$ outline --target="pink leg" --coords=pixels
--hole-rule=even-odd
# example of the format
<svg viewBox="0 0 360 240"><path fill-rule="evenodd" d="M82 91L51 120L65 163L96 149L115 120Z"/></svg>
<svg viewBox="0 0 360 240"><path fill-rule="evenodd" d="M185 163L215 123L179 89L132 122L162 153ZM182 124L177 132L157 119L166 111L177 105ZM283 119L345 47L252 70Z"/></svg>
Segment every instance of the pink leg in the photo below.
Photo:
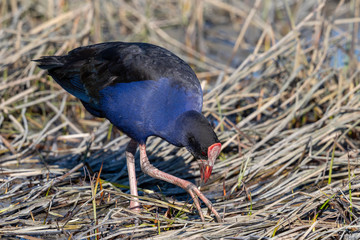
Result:
<svg viewBox="0 0 360 240"><path fill-rule="evenodd" d="M161 171L153 166L149 161L146 152L146 148L145 144L140 144L140 158L141 168L144 173L154 178L162 180L171 183L180 187L187 191L191 196L193 200L201 218L204 223L205 219L201 210L200 203L198 197L199 197L212 212L215 216L217 222L221 222L221 219L217 211L213 208L212 204L200 191L195 185L190 182L171 175Z"/></svg>
<svg viewBox="0 0 360 240"><path fill-rule="evenodd" d="M138 144L135 140L131 139L126 149L126 156L128 173L130 190L131 195L136 196L138 196L137 186L137 182L135 168L135 159L134 155L135 155ZM130 201L130 208L131 210L140 211L140 205L137 198L133 198L135 199Z"/></svg>

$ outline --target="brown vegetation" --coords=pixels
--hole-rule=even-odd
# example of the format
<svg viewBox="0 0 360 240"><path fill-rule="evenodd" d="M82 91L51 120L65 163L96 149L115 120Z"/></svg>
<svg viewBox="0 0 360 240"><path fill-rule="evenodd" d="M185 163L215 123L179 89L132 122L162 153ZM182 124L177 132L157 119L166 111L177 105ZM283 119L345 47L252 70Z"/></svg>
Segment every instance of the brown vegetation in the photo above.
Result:
<svg viewBox="0 0 360 240"><path fill-rule="evenodd" d="M342 1L222 1L218 0L146 1L139 0L127 1L5 0L0 3L0 236L7 239L117 239L121 238L192 239L349 239L360 239L359 221L360 197L359 167L360 163L360 69L359 65L360 45L359 40L360 0ZM109 122L95 118L85 112L80 102L63 90L30 60L45 55L61 55L78 46L104 41L144 41L163 46L180 56L194 68L204 88L204 112L213 121L223 145L223 153L215 166L210 182L201 188L224 219L224 223L215 223L210 215L205 223L201 222L188 195L176 188L141 175L139 181L143 195L140 199L144 211L139 215L127 209L130 196L127 192L124 152L128 138L112 128ZM185 149L178 149L157 138L152 138L147 145L153 162L159 168L173 174L199 182L199 172L196 163Z"/></svg>

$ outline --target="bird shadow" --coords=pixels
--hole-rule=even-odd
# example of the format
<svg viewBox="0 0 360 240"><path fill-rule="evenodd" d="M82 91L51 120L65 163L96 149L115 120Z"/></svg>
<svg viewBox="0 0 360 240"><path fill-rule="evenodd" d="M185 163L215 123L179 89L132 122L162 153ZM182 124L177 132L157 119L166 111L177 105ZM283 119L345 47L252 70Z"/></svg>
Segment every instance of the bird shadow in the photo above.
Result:
<svg viewBox="0 0 360 240"><path fill-rule="evenodd" d="M106 181L120 185L129 186L127 167L125 153L126 145L116 150L105 149L95 150L91 150L79 154L63 156L60 158L51 159L47 158L47 162L50 164L55 164L65 168L71 168L83 161L87 169L86 171L82 171L83 176L87 175L87 171L91 175L97 172L102 168L101 175L100 177ZM153 151L148 151L148 156L151 163L158 169L167 173L186 180L196 184L196 177L194 174L194 170L191 166L191 164L186 164L185 159L181 156L176 156L176 153L180 148L175 148L167 154L166 158L159 156L159 152ZM140 158L139 151L137 151L135 156L136 174L139 188L144 189L151 190L159 194L170 197L174 197L178 200L188 201L190 197L185 190L170 183L150 177L142 172L140 166ZM120 187L123 192L130 193L130 189ZM142 195L141 190L138 194Z"/></svg>

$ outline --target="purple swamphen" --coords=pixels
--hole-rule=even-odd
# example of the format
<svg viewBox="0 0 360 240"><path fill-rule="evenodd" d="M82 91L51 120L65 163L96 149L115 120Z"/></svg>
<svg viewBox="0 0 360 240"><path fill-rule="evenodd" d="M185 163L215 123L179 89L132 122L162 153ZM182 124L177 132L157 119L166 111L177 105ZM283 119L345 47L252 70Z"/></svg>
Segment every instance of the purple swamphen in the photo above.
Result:
<svg viewBox="0 0 360 240"><path fill-rule="evenodd" d="M221 221L221 218L210 202L195 185L190 182L163 172L156 168L149 162L146 152L146 141L149 136L157 136L178 147L185 147L199 161L201 178L205 182L209 179L215 161L221 150L221 145L208 120L201 114L202 106L202 91L200 83L192 69L181 59L166 49L146 43L107 42L74 49L64 56L44 56L37 60L40 68L46 69L58 84L71 94L80 99L85 108L94 116L107 118L114 125L131 138L126 150L126 155L130 189L131 195L138 196L134 157L138 144L140 149L140 163L142 171L150 176L176 185L184 189L190 194L203 222L204 218L198 197L202 200L215 216L217 221ZM135 197L130 203L130 208L140 211L140 204Z"/></svg>

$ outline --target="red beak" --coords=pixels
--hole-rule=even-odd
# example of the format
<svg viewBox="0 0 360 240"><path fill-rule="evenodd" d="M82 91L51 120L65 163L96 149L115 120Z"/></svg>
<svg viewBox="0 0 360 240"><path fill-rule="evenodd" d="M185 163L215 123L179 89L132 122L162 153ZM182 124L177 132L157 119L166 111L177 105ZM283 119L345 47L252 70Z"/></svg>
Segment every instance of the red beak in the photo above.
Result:
<svg viewBox="0 0 360 240"><path fill-rule="evenodd" d="M202 166L200 166L200 168L201 180L205 183L207 182L210 177L210 176L212 172L212 168L214 167L210 166L206 165L206 166L204 165Z"/></svg>
<svg viewBox="0 0 360 240"><path fill-rule="evenodd" d="M221 149L221 144L219 143L215 143L208 148L208 160L199 160L201 179L204 183L206 183L210 177L212 172L213 166L215 162L215 161L220 153Z"/></svg>

